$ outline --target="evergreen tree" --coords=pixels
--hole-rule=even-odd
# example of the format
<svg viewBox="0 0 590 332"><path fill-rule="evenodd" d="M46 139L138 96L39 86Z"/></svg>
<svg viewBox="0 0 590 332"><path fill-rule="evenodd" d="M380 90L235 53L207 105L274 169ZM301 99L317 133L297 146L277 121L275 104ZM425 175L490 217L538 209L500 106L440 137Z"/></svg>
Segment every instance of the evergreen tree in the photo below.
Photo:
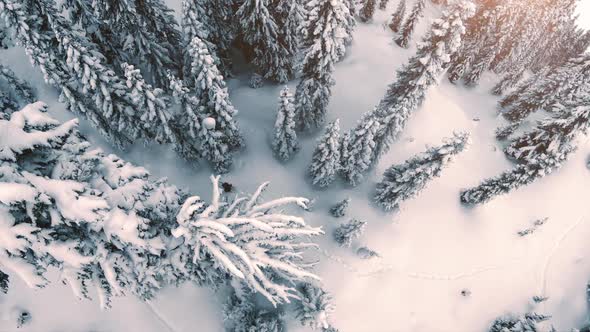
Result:
<svg viewBox="0 0 590 332"><path fill-rule="evenodd" d="M339 131L340 133L339 120L336 120L327 126L324 136L319 139L316 149L314 151L311 164L309 168L309 173L312 179L312 184L321 187L327 187L333 182L339 168L340 160Z"/></svg>
<svg viewBox="0 0 590 332"><path fill-rule="evenodd" d="M279 40L280 34L280 29L274 18L269 11L269 0L246 0L241 6L236 15L240 23L240 29L244 40L253 51L253 63L264 77L282 83L286 83L293 73L293 64L294 50L286 48L286 45Z"/></svg>
<svg viewBox="0 0 590 332"><path fill-rule="evenodd" d="M366 222L357 219L353 219L348 222L341 225L334 231L333 235L335 240L340 246L345 247L351 247L353 241L361 236L364 231L365 225L366 227Z"/></svg>
<svg viewBox="0 0 590 332"><path fill-rule="evenodd" d="M230 75L231 63L230 51L235 37L236 29L233 17L233 0L219 0L215 1L201 0L182 0L182 25L184 36L185 50L185 54L193 38L197 37L206 43L210 53L220 71L226 76ZM190 58L185 56L185 75L187 70L190 72Z"/></svg>
<svg viewBox="0 0 590 332"><path fill-rule="evenodd" d="M402 22L404 18L406 9L406 0L400 0L400 1L395 11L392 15L391 21L389 25L389 27L392 31L397 33L400 30Z"/></svg>
<svg viewBox="0 0 590 332"><path fill-rule="evenodd" d="M44 74L45 80L61 90L60 99L75 113L83 114L102 134L120 146L124 146L134 141L140 140L167 143L173 142L173 137L167 136L169 132L167 120L170 115L165 107L146 108L150 103L136 103L137 89L132 86L127 86L126 80L116 75L105 63L105 59L96 45L71 29L71 23L62 16L53 0L45 0L16 4L9 0L0 0L0 13L9 24L14 27L16 40L25 48L33 63L39 66ZM149 99L160 94L157 89L153 89L148 85L143 84L144 93Z"/></svg>
<svg viewBox="0 0 590 332"><path fill-rule="evenodd" d="M520 122L533 112L540 109L550 110L555 103L561 100L566 100L580 93L584 87L590 84L590 56L586 55L581 57L573 58L562 66L552 69L545 77L541 76L537 76L532 80L525 82L516 90L514 94L509 95L500 102L500 105L503 109L502 113L503 117L512 122Z"/></svg>
<svg viewBox="0 0 590 332"><path fill-rule="evenodd" d="M295 99L296 103L296 112L298 127L302 130L308 130L320 127L324 122L328 104L331 93L331 88L334 83L332 76L334 65L344 54L346 41L350 37L348 33L350 26L350 12L342 0L312 0L307 3L308 9L308 14L304 24L306 31L304 35L303 46L306 52L303 64L303 70L301 80L297 87Z"/></svg>
<svg viewBox="0 0 590 332"><path fill-rule="evenodd" d="M296 205L305 209L310 201L300 197L285 197L263 203L258 201L260 196L267 186L268 182L260 186L252 196L244 198L235 197L231 200L220 193L219 177L212 177L213 193L211 204L206 204L197 195L186 200L177 217L178 227L172 231L173 236L183 239L188 251L193 253L193 260L197 261L210 256L219 268L245 287L262 295L274 306L284 303L295 297L296 290L290 285L308 280L319 280L317 276L306 270L307 264L300 258L305 249L315 246L307 240L311 237L324 233L320 229L307 226L301 218L275 212L275 210L288 205Z"/></svg>
<svg viewBox="0 0 590 332"><path fill-rule="evenodd" d="M277 114L275 125L275 132L272 146L275 156L282 161L287 161L292 158L293 155L299 151L299 145L295 129L293 97L287 86L281 90L279 101L279 108Z"/></svg>
<svg viewBox="0 0 590 332"><path fill-rule="evenodd" d="M284 325L284 315L283 311L278 309L270 310L259 309L254 303L255 301L253 294L246 290L244 295L238 297L234 292L230 297L224 306L223 311L224 322L226 327L226 331L239 332L251 332L255 331L266 332L283 332L286 330Z"/></svg>
<svg viewBox="0 0 590 332"><path fill-rule="evenodd" d="M520 162L513 170L505 172L498 176L486 180L477 187L461 192L461 201L467 204L478 204L487 202L497 195L508 193L513 190L529 184L538 179L550 174L561 166L577 148L576 140L579 136L587 133L590 125L590 108L587 95L583 95L570 102L563 102L562 110L557 112L554 117L541 121L534 130L515 139L506 149L507 155Z"/></svg>
<svg viewBox="0 0 590 332"><path fill-rule="evenodd" d="M5 49L9 48L12 44L12 41L7 26L5 26L4 22L0 21L0 49Z"/></svg>
<svg viewBox="0 0 590 332"><path fill-rule="evenodd" d="M414 30L417 24L419 19L423 16L423 12L425 7L425 3L424 0L417 0L408 17L402 25L400 30L399 35L395 40L396 44L401 47L407 48L410 40L412 36Z"/></svg>
<svg viewBox="0 0 590 332"><path fill-rule="evenodd" d="M275 11L276 20L279 27L278 38L279 42L285 49L284 55L286 58L287 63L284 68L286 80L289 80L295 77L299 64L299 51L301 42L300 35L301 26L304 20L304 9L299 0L295 1L289 0L280 0L276 6Z"/></svg>
<svg viewBox="0 0 590 332"><path fill-rule="evenodd" d="M144 0L138 1L115 0L111 1L99 0L91 2L83 0L66 0L65 3L70 15L71 20L81 25L84 29L88 38L96 44L114 68L120 68L123 63L132 63L138 67L146 70L153 83L162 88L168 88L167 71L177 73L180 67L179 61L180 33L177 28L177 24L171 12L160 0Z"/></svg>
<svg viewBox="0 0 590 332"><path fill-rule="evenodd" d="M385 10L387 7L387 3L388 5L389 0L380 0L379 7L380 10Z"/></svg>
<svg viewBox="0 0 590 332"><path fill-rule="evenodd" d="M410 198L416 197L419 192L426 187L428 181L435 177L439 177L442 171L452 160L455 155L463 151L466 147L468 143L468 134L464 133L454 134L452 139L446 139L443 145L431 148L425 152L414 157L399 165L395 165L389 168L385 171L383 180L377 184L376 193L374 197L376 203L387 211L399 209L399 204L403 201Z"/></svg>
<svg viewBox="0 0 590 332"><path fill-rule="evenodd" d="M112 296L130 293L147 300L164 284L176 280L197 279L196 275L178 276L176 267L171 262L165 244L176 213L185 194L164 181L151 179L145 169L131 165L112 155L105 155L99 150L91 150L90 145L76 130L76 119L62 124L46 115L46 106L38 101L12 114L1 113L0 132L11 134L0 140L0 190L3 194L0 210L5 232L2 244L2 266L9 269L31 287L41 287L48 282L45 276L48 267L57 268L62 279L78 297L89 297L89 287L94 287L101 306L108 307Z"/></svg>
<svg viewBox="0 0 590 332"><path fill-rule="evenodd" d="M360 10L359 15L359 19L363 22L368 22L372 20L375 12L376 0L366 0L363 6Z"/></svg>
<svg viewBox="0 0 590 332"><path fill-rule="evenodd" d="M343 144L348 144L344 147L346 151L342 153L347 157L342 158L341 173L346 181L351 185L355 186L363 180L365 172L370 168L374 161L377 135L380 125L378 120L371 114L366 114L349 137Z"/></svg>
<svg viewBox="0 0 590 332"><path fill-rule="evenodd" d="M0 63L0 82L4 82L6 86L10 88L15 96L15 97L19 98L21 102L25 104L32 103L35 98L35 92L33 88L25 81L20 79L16 75L11 69L4 65ZM4 108L0 108L1 111Z"/></svg>
<svg viewBox="0 0 590 332"><path fill-rule="evenodd" d="M551 317L545 315L539 314L532 312L533 313L528 313L520 317L516 316L509 316L497 318L493 323L488 332L538 332L542 331L538 324L549 319Z"/></svg>
<svg viewBox="0 0 590 332"><path fill-rule="evenodd" d="M366 172L388 149L391 142L399 136L411 114L420 106L424 99L427 89L437 83L438 78L445 70L453 54L457 51L461 44L461 37L464 32L463 22L471 16L474 10L473 5L470 1L459 1L451 5L441 18L434 21L430 31L420 44L416 55L410 59L408 64L398 71L396 82L390 85L386 94L374 111L364 117L350 134L350 139L343 147L346 151L341 154L348 157L343 159L343 174L350 184L357 183L362 177L362 173ZM361 150L359 142L371 142L369 146ZM366 130L372 127L376 123L376 129Z"/></svg>
<svg viewBox="0 0 590 332"><path fill-rule="evenodd" d="M451 83L461 80L473 63L480 50L483 46L487 36L490 34L494 24L493 17L493 11L498 5L497 0L480 1L476 14L466 21L466 33L463 44L457 53L452 59L448 71L448 78Z"/></svg>
<svg viewBox="0 0 590 332"><path fill-rule="evenodd" d="M192 41L189 50L189 55L192 60L190 66L190 76L185 78L185 83L189 89L193 90L202 108L200 113L203 119L210 118L214 119L214 124L213 128L207 128L203 126L202 130L209 130L213 133L203 133L204 136L210 137L213 142L203 142L207 145L216 144L221 154L226 154L237 150L243 147L244 143L237 124L233 117L238 112L231 103L225 81L224 80L208 50L206 44L196 36ZM209 160L215 164L220 164L220 168L227 168L223 165L227 160L227 158L217 159L216 155L211 155ZM188 123L189 119L185 119L186 113L180 113L177 123L182 125ZM202 151L207 151L209 147L204 147Z"/></svg>
<svg viewBox="0 0 590 332"><path fill-rule="evenodd" d="M350 202L350 198L347 198L330 208L330 212L332 216L336 218L343 217L346 213L348 206Z"/></svg>
<svg viewBox="0 0 590 332"><path fill-rule="evenodd" d="M303 326L308 326L314 329L329 329L331 326L329 322L330 315L334 310L334 306L332 302L332 297L323 289L315 285L308 283L306 283L301 286L299 291L300 295L300 300L296 305L296 309L295 309L297 317Z"/></svg>

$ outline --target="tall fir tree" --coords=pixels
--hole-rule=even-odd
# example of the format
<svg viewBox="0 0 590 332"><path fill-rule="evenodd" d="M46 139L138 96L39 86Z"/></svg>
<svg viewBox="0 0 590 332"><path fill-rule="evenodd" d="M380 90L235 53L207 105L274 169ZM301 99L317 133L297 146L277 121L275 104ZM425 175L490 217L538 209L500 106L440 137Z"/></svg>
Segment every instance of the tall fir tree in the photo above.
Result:
<svg viewBox="0 0 590 332"><path fill-rule="evenodd" d="M231 153L243 147L244 143L237 123L233 117L238 113L231 103L225 81L214 62L205 43L197 37L194 37L189 47L189 56L192 60L190 66L190 76L185 79L186 86L193 92L200 106L199 115L203 122L207 122L200 126L200 133L202 148L200 149L218 172L226 172L231 165ZM190 130L195 120L191 112L181 112L175 117L176 130L181 131L187 126L186 130Z"/></svg>
<svg viewBox="0 0 590 332"><path fill-rule="evenodd" d="M403 21L405 16L406 6L406 0L400 0L400 1L395 11L392 15L391 20L388 26L394 32L399 32Z"/></svg>
<svg viewBox="0 0 590 332"><path fill-rule="evenodd" d="M295 153L299 152L299 145L295 128L296 127L293 100L293 96L289 91L288 87L284 87L280 92L279 105L274 129L275 129L272 147L275 156L281 161L287 161L291 159Z"/></svg>
<svg viewBox="0 0 590 332"><path fill-rule="evenodd" d="M540 109L550 110L553 104L561 100L570 98L580 93L585 86L590 83L590 55L584 55L584 56L573 58L561 66L550 69L548 73L542 72L531 80L525 82L511 94L500 101L500 105L503 117L512 122L520 122L532 113Z"/></svg>
<svg viewBox="0 0 590 332"><path fill-rule="evenodd" d="M505 149L506 154L520 163L512 170L507 171L494 178L487 179L477 187L466 190L461 193L461 201L467 204L481 204L489 201L497 195L506 194L518 188L529 184L559 169L577 148L576 140L582 135L587 134L590 123L590 105L588 95L584 93L577 96L572 100L563 100L558 104L560 109L556 111L554 116L540 122L533 130L514 139L510 145ZM585 91L590 91L588 86Z"/></svg>
<svg viewBox="0 0 590 332"><path fill-rule="evenodd" d="M380 0L379 4L379 8L380 10L384 10L386 9L389 2L389 0Z"/></svg>
<svg viewBox="0 0 590 332"><path fill-rule="evenodd" d="M376 154L376 141L380 124L377 118L372 113L367 113L359 123L351 134L343 140L343 145L341 155L342 164L341 165L341 174L346 181L353 186L357 185L364 179L364 175L374 163L374 157Z"/></svg>
<svg viewBox="0 0 590 332"><path fill-rule="evenodd" d="M312 161L308 171L312 180L312 184L321 187L327 187L333 182L338 172L340 164L340 133L339 120L335 120L326 127L325 133L319 140L312 157Z"/></svg>
<svg viewBox="0 0 590 332"><path fill-rule="evenodd" d="M298 126L300 130L318 129L324 122L331 93L331 87L335 84L332 75L334 68L334 64L343 56L348 35L349 21L350 12L342 0L312 0L307 3L308 14L304 24L306 31L304 35L303 46L306 52L304 60L301 80L297 87L295 98L296 102L296 114Z"/></svg>
<svg viewBox="0 0 590 332"><path fill-rule="evenodd" d="M260 197L269 183L262 184L252 196L230 198L222 194L218 177L211 177L213 189L212 200L207 203L196 196L191 197L163 180L152 179L146 170L92 148L76 129L76 119L62 124L46 115L46 105L38 102L12 113L0 112L0 132L10 135L0 135L0 223L3 228L3 240L0 244L0 260L2 268L21 278L29 287L42 287L48 283L47 270L51 267L57 269L60 279L70 286L77 297L83 298L95 293L102 307L109 307L113 296L132 294L149 301L162 286L190 281L213 287L228 283L236 288L259 293L272 304L280 305L298 296L294 284L320 280L307 269L311 264L303 260L303 252L315 246L308 237L322 234L321 229L307 226L302 218L276 211L290 204L306 209L310 201L301 197L285 197L265 202ZM0 274L2 288L8 287L5 271Z"/></svg>
<svg viewBox="0 0 590 332"><path fill-rule="evenodd" d="M410 198L416 197L419 192L426 187L427 183L434 177L439 177L443 169L449 165L452 161L454 156L463 151L467 147L469 136L465 133L457 133L451 139L446 139L443 145L436 147L430 148L425 152L414 157L399 165L392 166L385 171L382 181L377 184L374 198L377 204L388 211L393 210L398 210L401 202Z"/></svg>
<svg viewBox="0 0 590 332"><path fill-rule="evenodd" d="M376 108L369 115L365 115L356 128L351 131L349 142L342 147L347 151L341 153L347 156L343 161L343 168L344 176L350 184L355 184L362 179L362 174L372 167L389 148L390 144L399 136L410 116L423 102L428 88L436 84L439 78L445 71L451 58L461 45L461 38L465 31L463 23L474 13L474 5L469 1L457 1L444 12L441 18L434 21L430 30L419 45L416 55L410 59L408 64L398 71L397 81L390 85L384 97ZM368 149L359 149L359 142L370 142L372 146ZM377 128L373 130L364 130L373 126L369 123L377 123Z"/></svg>
<svg viewBox="0 0 590 332"><path fill-rule="evenodd" d="M212 56L216 62L216 64L224 76L230 76L232 64L231 57L231 50L237 30L234 15L234 0L220 0L216 1L200 0L182 0L182 25L184 37L185 51L194 37L197 37L206 43ZM191 60L185 58L185 74Z"/></svg>
<svg viewBox="0 0 590 332"><path fill-rule="evenodd" d="M61 15L54 0L29 1L17 5L10 0L2 0L0 10L3 17L16 31L15 36L20 45L24 47L34 64L39 66L44 74L45 80L61 90L60 99L75 113L82 114L105 136L118 145L123 147L136 140L151 141L162 143L174 142L169 130L167 120L170 116L167 108L161 105L161 100L156 100L160 92L146 84L141 85L144 91L138 92L137 87L127 85L127 80L119 76L107 66L105 58L96 45L82 35L71 29L71 22ZM143 92L153 103L136 103L136 95ZM185 142L175 142L181 144Z"/></svg>
<svg viewBox="0 0 590 332"><path fill-rule="evenodd" d="M148 75L150 82L161 88L168 89L167 72L177 73L180 69L179 52L181 46L180 33L178 26L169 8L160 0L125 1L121 0L108 1L100 0L90 2L83 0L66 0L65 4L73 21L80 24L84 29L88 38L98 45L102 53L107 56L108 62L115 68L120 68L123 63L131 63L145 71Z"/></svg>
<svg viewBox="0 0 590 332"><path fill-rule="evenodd" d="M332 296L323 289L313 284L307 283L300 286L300 300L296 305L296 316L300 321L303 326L308 326L314 329L321 329L322 331L326 331L331 327L330 320L330 315L334 312L335 308L332 300Z"/></svg>
<svg viewBox="0 0 590 332"><path fill-rule="evenodd" d="M419 19L423 16L425 5L425 0L417 0L410 13L408 17L404 22L399 31L399 36L395 40L396 44L401 47L406 48L408 47L411 38Z"/></svg>
<svg viewBox="0 0 590 332"><path fill-rule="evenodd" d="M304 20L304 9L299 0L295 1L287 0L279 0L279 1L274 10L277 23L279 27L278 39L280 44L285 48L285 54L287 63L284 68L284 71L286 80L290 80L294 78L299 66L299 61L301 41L301 26Z"/></svg>
<svg viewBox="0 0 590 332"><path fill-rule="evenodd" d="M377 3L377 0L366 0L363 5L359 12L359 19L363 22L368 22L372 20L374 15Z"/></svg>
<svg viewBox="0 0 590 332"><path fill-rule="evenodd" d="M269 0L246 0L237 12L236 17L239 21L240 29L243 39L252 50L253 56L253 63L264 77L281 83L285 83L293 73L293 58L292 49L287 48L285 44L280 41L280 28L269 10L270 4Z"/></svg>

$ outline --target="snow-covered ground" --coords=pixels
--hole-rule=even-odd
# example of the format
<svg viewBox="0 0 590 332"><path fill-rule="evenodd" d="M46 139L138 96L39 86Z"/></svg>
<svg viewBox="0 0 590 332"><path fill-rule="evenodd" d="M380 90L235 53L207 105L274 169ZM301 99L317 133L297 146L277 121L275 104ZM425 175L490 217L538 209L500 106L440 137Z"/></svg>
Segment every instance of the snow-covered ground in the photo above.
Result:
<svg viewBox="0 0 590 332"><path fill-rule="evenodd" d="M495 79L490 75L475 89L452 86L444 78L440 85L430 90L426 102L412 118L402 136L364 184L354 189L339 183L324 191L313 190L304 176L318 134L302 138L302 151L288 164L281 164L272 157L270 142L280 87L271 85L255 90L247 87L248 75L243 74L229 81L233 103L239 110L239 121L247 139L248 149L238 157L235 170L223 178L242 191L253 191L261 181L271 180L268 196L295 194L317 199L314 211L303 215L312 226L324 226L327 235L319 240L321 264L317 268L327 289L333 293L336 309L331 320L342 331L441 331L458 332L485 331L494 317L511 312L523 312L529 309L534 295L550 297L537 310L554 316L552 322L559 331L582 324L587 319L586 286L590 276L590 208L590 178L586 164L590 149L589 141L581 142L579 151L561 170L509 195L503 196L483 206L468 209L459 203L459 191L511 167L494 136L494 130L501 122L497 116L496 99L488 93ZM41 290L32 291L14 277L9 295L0 295L0 331L15 331L12 309L22 307L32 311L32 321L20 330L41 332L198 331L221 331L223 295L190 285L163 290L152 303L144 303L131 297L114 299L112 310L100 311L97 303L77 300L66 286L55 283ZM401 49L392 42L392 33L383 26L398 1L390 1L387 12L378 11L373 24L358 24L348 56L337 65L329 118L340 118L342 130L349 130L363 113L376 105L395 76L395 72L415 51ZM370 202L375 183L389 165L400 162L451 135L455 129L472 133L472 145L415 199L404 203L398 214L385 214ZM157 176L167 176L173 183L205 197L209 196L209 168L197 169L179 158L165 146L137 146L126 152L114 150L84 120L80 128L96 145L145 167ZM61 120L73 118L56 99L56 93L43 84L40 73L26 62L20 49L0 52L0 59L37 87L40 98L50 104L50 114ZM332 240L331 232L339 223L353 217L369 221L365 234L352 249L339 248ZM348 217L337 220L328 214L328 207L348 196L352 199ZM354 248L364 244L380 253L381 259L361 260L354 255ZM548 222L531 235L520 237L516 233L531 226L534 220L546 217ZM427 28L427 19L423 19L414 36L416 41ZM430 19L438 14L438 9L430 5L424 15ZM289 331L306 331L293 321ZM179 11L179 0L171 0L174 8ZM472 293L468 296L460 295L465 288Z"/></svg>

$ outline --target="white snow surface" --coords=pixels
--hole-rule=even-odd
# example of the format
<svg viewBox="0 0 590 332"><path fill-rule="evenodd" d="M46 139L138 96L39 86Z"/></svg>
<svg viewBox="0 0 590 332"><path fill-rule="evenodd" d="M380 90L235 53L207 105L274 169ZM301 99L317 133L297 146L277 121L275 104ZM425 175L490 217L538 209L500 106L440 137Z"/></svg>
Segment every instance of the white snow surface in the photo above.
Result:
<svg viewBox="0 0 590 332"><path fill-rule="evenodd" d="M326 191L315 191L304 176L317 140L322 131L301 138L302 150L288 164L281 164L273 158L270 146L280 86L268 84L260 89L248 88L249 73L244 73L229 81L232 101L239 111L238 120L247 139L248 149L237 158L235 169L222 179L234 184L238 191L251 192L267 179L271 184L265 195L270 198L292 195L316 199L314 210L302 215L311 226L322 226L326 233L319 241L321 251L315 255L322 260L316 271L334 297L336 308L330 319L340 331L394 331L461 332L486 331L493 319L509 312L523 313L531 308L532 295L548 296L549 300L537 307L536 311L553 315L552 324L560 331L581 325L587 318L586 285L590 277L590 204L590 176L585 165L590 149L588 139L581 142L578 152L559 171L509 195L502 196L483 206L468 209L459 203L459 191L511 167L494 136L494 130L501 122L497 115L497 98L488 93L496 78L487 74L479 87L472 89L450 85L444 77L440 85L431 89L424 104L413 116L402 136L361 186L353 189L339 182ZM11 276L11 288L7 295L0 296L0 331L16 331L15 323L8 314L15 307L27 308L32 314L32 321L18 330L35 332L222 331L221 310L225 295L191 285L165 289L152 302L144 303L132 297L114 298L112 310L100 311L97 301L78 300L67 287L55 281L42 290L31 290L17 276ZM392 34L384 25L398 2L391 0L386 12L378 10L371 24L358 24L348 55L336 67L334 88L329 110L329 121L339 118L342 130L349 130L364 113L376 105L395 76L395 71L416 51L414 46L405 51L392 42ZM386 168L424 150L425 145L438 145L456 129L471 132L473 144L415 199L404 202L398 214L385 214L370 202L375 185ZM208 199L210 168L197 169L181 159L167 146L135 146L126 152L114 149L81 118L80 129L96 146L145 168L156 176L167 176L171 182ZM57 100L56 91L43 84L40 72L29 65L21 49L0 51L0 58L39 90L38 97L49 105L49 114L62 121L74 118ZM367 221L366 233L349 248L339 248L330 234L340 223L354 217ZM347 216L338 220L330 216L328 208L348 196L352 199ZM440 10L429 4L414 36L413 44L426 31L428 18L436 17ZM382 256L364 261L353 254L357 248L365 245ZM519 237L516 232L531 227L534 220L547 217L549 221L527 237ZM288 331L308 331L292 319ZM180 9L180 0L169 0L176 11ZM467 298L460 294L464 288L472 292ZM289 85L294 91L296 80Z"/></svg>

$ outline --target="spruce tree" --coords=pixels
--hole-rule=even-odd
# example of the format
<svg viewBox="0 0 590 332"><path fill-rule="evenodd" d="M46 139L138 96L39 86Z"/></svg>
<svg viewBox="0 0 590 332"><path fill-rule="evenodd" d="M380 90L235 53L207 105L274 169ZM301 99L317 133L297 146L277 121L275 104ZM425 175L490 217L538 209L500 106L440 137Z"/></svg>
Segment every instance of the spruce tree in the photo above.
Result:
<svg viewBox="0 0 590 332"><path fill-rule="evenodd" d="M161 0L143 0L132 1L116 0L110 1L100 0L90 2L83 0L66 0L65 4L70 13L71 19L82 26L86 32L88 38L98 45L102 53L106 55L109 62L114 68L119 68L124 63L131 63L147 72L150 82L161 88L168 88L167 72L170 71L176 74L180 68L179 56L180 42L180 32L170 9L166 7Z"/></svg>
<svg viewBox="0 0 590 332"><path fill-rule="evenodd" d="M377 0L366 0L363 5L359 12L359 19L363 22L368 22L372 20L375 12L375 8Z"/></svg>
<svg viewBox="0 0 590 332"><path fill-rule="evenodd" d="M17 77L15 73L8 67L0 63L0 82L4 82L6 86L10 87L10 88L15 96L20 99L21 103L27 104L33 102L35 98L35 92L28 82L24 81Z"/></svg>
<svg viewBox="0 0 590 332"><path fill-rule="evenodd" d="M385 10L387 7L387 3L388 5L389 0L380 0L379 5L379 9L381 10Z"/></svg>
<svg viewBox="0 0 590 332"><path fill-rule="evenodd" d="M325 133L319 140L315 150L314 151L311 164L309 167L309 174L312 180L312 184L321 187L328 187L334 180L338 171L340 163L340 148L339 144L340 134L339 120L336 120L327 126Z"/></svg>
<svg viewBox="0 0 590 332"><path fill-rule="evenodd" d="M285 332L284 312L280 309L275 309L267 310L259 308L256 304L256 300L250 291L246 290L239 296L232 294L224 305L223 310L223 318L226 331L241 332L249 332L253 331L268 332Z"/></svg>
<svg viewBox="0 0 590 332"><path fill-rule="evenodd" d="M541 121L535 129L513 140L511 144L505 150L506 154L521 163L512 170L507 171L496 177L488 179L478 186L462 192L461 201L467 204L477 204L484 203L501 194L506 194L513 190L531 183L538 179L550 174L560 168L563 164L577 148L576 139L587 133L590 126L590 106L587 94L576 98L572 101L562 101L561 109L551 118Z"/></svg>
<svg viewBox="0 0 590 332"><path fill-rule="evenodd" d="M357 239L361 236L364 231L366 225L366 221L355 219L353 219L348 222L343 224L336 228L333 234L334 239L340 246L345 247L351 247L353 241Z"/></svg>
<svg viewBox="0 0 590 332"><path fill-rule="evenodd" d="M296 316L300 321L303 326L308 326L314 329L320 329L324 331L332 326L329 321L331 315L335 309L331 295L321 288L308 282L300 287L300 300L296 305Z"/></svg>
<svg viewBox="0 0 590 332"><path fill-rule="evenodd" d="M408 47L411 38L414 30L417 24L419 19L423 16L423 12L425 7L425 3L424 0L417 0L410 13L408 17L404 22L399 32L399 36L395 40L396 44L401 47L406 48Z"/></svg>
<svg viewBox="0 0 590 332"><path fill-rule="evenodd" d="M295 128L295 118L293 100L293 96L289 91L288 87L284 87L280 92L279 105L275 125L275 132L272 146L275 156L281 161L287 161L291 159L293 155L299 151L299 145Z"/></svg>
<svg viewBox="0 0 590 332"><path fill-rule="evenodd" d="M332 76L334 69L334 64L343 56L350 26L349 18L350 14L347 7L342 0L311 0L307 5L308 14L304 24L305 30L303 44L305 51L305 57L303 61L302 77L297 87L295 98L296 102L296 114L299 130L317 129L324 123L332 87L334 83Z"/></svg>
<svg viewBox="0 0 590 332"><path fill-rule="evenodd" d="M348 182L352 184L356 183L362 178L362 174L375 164L378 160L388 149L391 142L399 136L410 116L423 102L427 89L436 84L439 76L445 71L451 58L461 45L461 37L464 32L463 22L473 14L474 10L473 4L469 1L457 1L444 12L442 17L434 21L430 30L419 45L417 53L397 74L397 81L390 85L384 97L376 108L369 115L365 115L356 128L351 131L348 143L343 145L344 153L347 157L343 159L343 173ZM372 142L370 147L360 150L359 142ZM372 127L375 121L377 128L370 130L364 130Z"/></svg>
<svg viewBox="0 0 590 332"><path fill-rule="evenodd" d="M351 198L347 198L330 208L330 213L333 217L337 218L342 217L345 215L351 200L349 199Z"/></svg>
<svg viewBox="0 0 590 332"><path fill-rule="evenodd" d="M253 63L264 77L282 83L286 83L293 73L293 65L294 49L288 47L279 39L281 33L280 28L271 14L269 10L269 0L246 0L237 12L236 16L239 21L240 29L243 39L252 50L253 56Z"/></svg>
<svg viewBox="0 0 590 332"><path fill-rule="evenodd" d="M197 195L186 200L177 216L178 227L171 231L173 236L184 240L184 245L192 258L196 262L209 257L214 261L218 269L227 273L236 283L260 294L274 306L286 303L297 297L294 285L300 282L319 280L318 276L307 270L308 263L301 257L304 250L314 246L309 241L309 237L323 234L321 229L308 226L301 218L276 211L290 205L295 205L304 209L308 208L309 200L299 197L285 197L265 202L258 201L269 183L262 184L251 196L229 198L220 192L219 177L211 177L213 193L210 205L206 203Z"/></svg>
<svg viewBox="0 0 590 332"><path fill-rule="evenodd" d="M383 180L377 184L376 191L374 198L377 204L388 211L393 210L398 210L401 202L410 198L416 197L419 192L426 187L427 183L435 177L439 177L443 169L452 161L454 156L464 150L468 143L468 134L464 133L460 133L449 139L446 139L443 145L431 148L425 152L414 157L399 165L392 166L385 171Z"/></svg>
<svg viewBox="0 0 590 332"><path fill-rule="evenodd" d="M406 7L406 0L400 0L400 1L395 11L392 15L391 21L389 25L388 25L390 29L394 32L399 32L402 23L405 15Z"/></svg>
<svg viewBox="0 0 590 332"><path fill-rule="evenodd" d="M513 316L513 315L497 318L493 323L488 332L520 332L524 331L529 332L539 332L543 331L538 324L551 318L550 316L540 314L533 312L520 316Z"/></svg>
<svg viewBox="0 0 590 332"><path fill-rule="evenodd" d="M574 58L563 65L550 70L543 78L544 71L531 80L524 82L521 87L517 88L514 93L509 95L500 102L503 117L512 122L520 122L533 112L542 109L550 110L553 105L560 100L567 99L580 93L582 88L590 83L590 55L583 56Z"/></svg>
<svg viewBox="0 0 590 332"><path fill-rule="evenodd" d="M16 4L9 0L0 0L0 13L16 31L15 36L20 45L24 47L34 64L39 66L44 74L46 81L61 90L60 99L75 113L83 114L103 135L118 145L123 147L134 141L141 140L147 142L172 143L174 138L170 136L167 121L169 117L168 109L159 105L161 101L154 101L155 107L149 107L150 103L136 103L137 90L132 86L128 86L126 79L119 76L107 66L105 58L96 45L80 34L70 29L71 23L62 16L53 0L46 0ZM151 99L160 94L159 90L143 83L142 92Z"/></svg>
<svg viewBox="0 0 590 332"><path fill-rule="evenodd" d="M209 136L214 138L220 146L226 146L222 149L225 153L235 151L243 147L244 143L237 124L233 117L238 112L231 103L225 81L214 62L205 43L196 36L192 41L188 51L192 60L190 66L190 76L185 77L185 83L189 89L194 90L195 95L198 99L202 108L201 116L204 118L212 118L215 124L214 128L208 128L216 133ZM184 113L180 113L180 119L177 123L182 124L189 121L183 119Z"/></svg>
<svg viewBox="0 0 590 332"><path fill-rule="evenodd" d="M236 33L233 4L234 0L219 0L215 1L201 0L182 0L182 28L183 32L185 54L193 38L197 37L207 44L210 53L214 60L216 65L225 77L231 74L231 61L230 52ZM185 57L185 75L188 67L189 72L191 60Z"/></svg>
<svg viewBox="0 0 590 332"><path fill-rule="evenodd" d="M102 307L109 307L111 297L129 293L148 300L164 283L175 279L176 269L171 263L164 244L184 194L164 181L152 180L145 169L131 165L112 155L105 155L99 150L91 149L89 144L76 130L76 119L62 124L46 115L46 104L37 102L9 115L0 112L0 131L11 134L0 140L0 192L4 193L0 207L0 215L6 227L4 236L2 266L8 268L31 287L41 287L49 282L44 274L49 267L57 268L61 279L70 286L77 297L89 297L89 287L94 288Z"/></svg>
<svg viewBox="0 0 590 332"><path fill-rule="evenodd" d="M286 80L290 80L294 78L299 64L299 51L301 42L300 37L300 31L304 18L304 9L299 1L284 0L280 0L276 6L274 15L276 16L277 25L279 26L278 39L280 44L284 46L287 64L285 65L284 70Z"/></svg>
<svg viewBox="0 0 590 332"><path fill-rule="evenodd" d="M349 137L343 144L347 144L343 148L347 150L343 153L346 157L342 158L341 173L346 181L353 186L357 185L364 179L364 174L374 163L373 159L375 155L376 143L377 136L380 125L379 121L371 114L366 114Z"/></svg>

